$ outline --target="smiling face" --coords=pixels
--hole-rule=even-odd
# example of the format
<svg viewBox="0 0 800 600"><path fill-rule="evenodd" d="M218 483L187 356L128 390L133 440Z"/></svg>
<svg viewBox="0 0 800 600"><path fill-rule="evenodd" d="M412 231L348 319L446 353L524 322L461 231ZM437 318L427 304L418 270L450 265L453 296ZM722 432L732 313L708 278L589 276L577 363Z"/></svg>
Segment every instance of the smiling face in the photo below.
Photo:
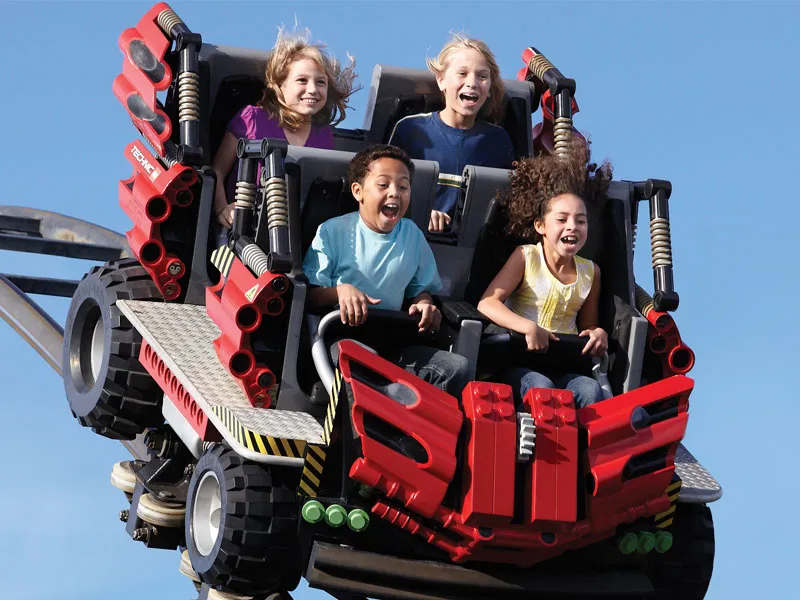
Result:
<svg viewBox="0 0 800 600"><path fill-rule="evenodd" d="M283 102L287 107L305 117L310 118L321 110L326 105L328 88L328 79L324 70L313 60L309 58L301 58L292 62L287 76L280 86Z"/></svg>
<svg viewBox="0 0 800 600"><path fill-rule="evenodd" d="M546 213L543 220L536 221L534 225L536 232L541 235L543 245L561 257L573 257L585 244L588 232L588 227L585 203L580 197L572 194L562 194L551 199Z"/></svg>
<svg viewBox="0 0 800 600"><path fill-rule="evenodd" d="M378 233L390 233L403 217L409 205L410 199L410 178L409 171L405 164L399 160L393 158L383 157L372 162L369 166L368 171L362 182L353 182L351 186L352 194L359 203L359 212L362 220L369 229Z"/></svg>
<svg viewBox="0 0 800 600"><path fill-rule="evenodd" d="M441 113L442 120L450 126L466 129L472 127L476 120L478 113L488 98L491 87L491 75L489 63L480 51L470 48L464 48L453 51L448 57L446 69L437 79L438 85L444 96L445 106Z"/></svg>

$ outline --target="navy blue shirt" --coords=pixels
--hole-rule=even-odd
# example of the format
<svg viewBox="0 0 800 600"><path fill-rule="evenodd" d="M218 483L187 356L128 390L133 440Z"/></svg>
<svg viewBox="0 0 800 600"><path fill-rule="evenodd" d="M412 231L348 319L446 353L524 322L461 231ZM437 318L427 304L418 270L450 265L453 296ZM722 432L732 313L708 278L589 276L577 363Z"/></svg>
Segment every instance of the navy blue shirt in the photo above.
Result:
<svg viewBox="0 0 800 600"><path fill-rule="evenodd" d="M468 165L510 169L514 158L513 146L509 134L501 127L478 119L472 128L465 130L451 127L442 121L439 113L428 113L406 117L397 122L388 143L404 149L412 158L435 161L439 163L440 172L434 209L453 215L458 199L464 167Z"/></svg>

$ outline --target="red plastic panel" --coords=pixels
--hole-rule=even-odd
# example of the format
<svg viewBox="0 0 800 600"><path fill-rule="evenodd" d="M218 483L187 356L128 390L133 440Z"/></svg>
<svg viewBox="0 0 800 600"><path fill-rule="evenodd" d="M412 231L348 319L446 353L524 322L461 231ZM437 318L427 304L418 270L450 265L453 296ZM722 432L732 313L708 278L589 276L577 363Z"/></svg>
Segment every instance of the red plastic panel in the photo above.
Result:
<svg viewBox="0 0 800 600"><path fill-rule="evenodd" d="M440 505L454 474L456 466L456 446L463 418L456 398L427 383L396 365L383 359L353 341L342 341L340 345L340 367L344 380L350 384L353 396L353 424L360 437L363 458L355 460L349 473L352 479L383 491L389 499L396 500L422 516L430 517ZM428 454L428 463L420 464L372 439L366 435L364 423L365 414L370 414L400 430L420 443ZM351 365L354 361L390 381L403 384L415 393L418 401L410 406L401 404L352 376Z"/></svg>
<svg viewBox="0 0 800 600"><path fill-rule="evenodd" d="M238 258L234 257L227 278L223 277L217 285L206 289L206 309L208 315L220 329L221 334L213 343L221 363L236 380L253 406L267 408L271 402L269 391L276 382L275 374L265 365L256 362L250 342L250 334L260 326L263 318L281 314L285 306L281 297L290 286L285 276L268 272L257 278L250 271Z"/></svg>
<svg viewBox="0 0 800 600"><path fill-rule="evenodd" d="M536 428L535 448L531 468L530 491L528 499L529 512L526 516L527 522L575 523L577 516L578 439L578 428L572 392L566 390L546 389L533 389L528 392L523 400L534 420Z"/></svg>
<svg viewBox="0 0 800 600"><path fill-rule="evenodd" d="M168 117L158 106L156 100L156 92L167 90L172 79L172 72L164 57L171 44L156 22L158 16L162 11L170 9L169 5L163 2L155 5L146 13L135 27L127 29L120 35L118 42L124 55L122 73L116 77L113 86L114 94L126 109L137 128L161 155L164 156L164 143L171 137L172 125ZM162 72L161 78L154 82L137 64L133 55L149 52L146 62L150 64L157 62L159 68L151 70L151 74L157 70Z"/></svg>
<svg viewBox="0 0 800 600"><path fill-rule="evenodd" d="M693 386L693 380L677 375L578 410L578 420L586 428L588 436L587 471L594 483L594 488L589 497L587 511L595 531L614 528L620 522L627 522L665 510L669 507L669 499L665 492L674 474L674 457L678 442L683 438L688 420L688 398ZM633 477L625 476L626 466L653 454L664 457L661 467L644 475ZM652 423L635 425L636 416L642 414L642 409L650 409L654 414L666 401L670 401L670 409L659 418L654 418Z"/></svg>
<svg viewBox="0 0 800 600"><path fill-rule="evenodd" d="M192 202L190 187L196 182L197 176L194 169L178 164L166 170L140 141L129 143L124 154L134 168L133 176L119 183L119 204L133 222L133 227L126 235L130 247L133 253L155 282L165 299L172 300L178 297L182 291L178 280L186 274L186 267L178 257L166 251L159 228L170 216L174 206L186 206Z"/></svg>
<svg viewBox="0 0 800 600"><path fill-rule="evenodd" d="M682 342L678 329L671 315L667 313L650 310L647 315L650 326L648 330L648 345L653 352L661 357L663 368L664 378L677 374L683 375L693 368L695 359L694 353L687 345Z"/></svg>
<svg viewBox="0 0 800 600"><path fill-rule="evenodd" d="M466 524L494 525L508 524L513 516L517 433L516 414L510 385L470 382L463 391L462 402L470 430L466 452L466 467L464 477L464 496L461 514Z"/></svg>
<svg viewBox="0 0 800 600"><path fill-rule="evenodd" d="M139 356L139 360L142 365L161 388L193 428L201 439L205 441L221 441L221 436L204 412L147 342L143 340Z"/></svg>

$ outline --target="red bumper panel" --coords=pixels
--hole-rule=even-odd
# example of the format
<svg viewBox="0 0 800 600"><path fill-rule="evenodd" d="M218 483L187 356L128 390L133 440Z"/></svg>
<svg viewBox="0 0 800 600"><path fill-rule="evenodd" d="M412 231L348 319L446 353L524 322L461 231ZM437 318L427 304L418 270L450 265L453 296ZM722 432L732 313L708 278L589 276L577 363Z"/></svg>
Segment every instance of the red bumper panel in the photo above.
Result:
<svg viewBox="0 0 800 600"><path fill-rule="evenodd" d="M340 368L344 379L351 387L353 398L352 416L354 427L360 438L363 457L354 461L349 474L352 479L380 490L390 499L398 502L424 517L431 517L442 502L456 469L456 446L463 418L456 398L425 382L394 364L379 357L352 341L341 341ZM389 424L420 443L429 457L423 465L367 436L364 420L367 414ZM354 376L352 368L354 362L391 382L403 384L416 395L417 401L411 405L401 404Z"/></svg>
<svg viewBox="0 0 800 600"><path fill-rule="evenodd" d="M250 342L250 335L260 327L263 320L281 314L285 307L282 295L291 287L285 276L268 272L257 279L238 258L233 258L227 278L223 277L217 285L206 289L206 309L208 315L220 329L221 334L213 343L221 363L237 381L253 406L266 408L272 403L268 392L276 383L276 376L267 366L256 362Z"/></svg>
<svg viewBox="0 0 800 600"><path fill-rule="evenodd" d="M464 478L464 494L462 517L466 525L507 525L513 517L517 434L516 413L510 386L478 382L472 382L463 390L462 399L469 429Z"/></svg>
<svg viewBox="0 0 800 600"><path fill-rule="evenodd" d="M130 247L133 253L155 282L165 299L172 300L178 297L182 291L179 281L186 273L186 267L178 257L166 251L160 231L162 223L168 220L174 207L186 207L194 200L189 187L196 182L197 176L193 169L177 163L167 170L141 142L132 142L126 148L125 155L134 168L134 174L128 179L119 182L119 204L133 222L133 227L126 235Z"/></svg>

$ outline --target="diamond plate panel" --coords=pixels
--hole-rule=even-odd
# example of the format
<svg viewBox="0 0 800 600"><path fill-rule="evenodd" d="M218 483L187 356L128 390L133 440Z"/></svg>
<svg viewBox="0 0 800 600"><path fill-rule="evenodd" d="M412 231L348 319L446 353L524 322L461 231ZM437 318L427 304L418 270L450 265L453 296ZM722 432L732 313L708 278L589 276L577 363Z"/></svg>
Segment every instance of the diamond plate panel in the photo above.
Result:
<svg viewBox="0 0 800 600"><path fill-rule="evenodd" d="M681 479L682 483L679 502L694 503L703 503L716 501L722 497L722 487L699 462L683 445L679 444L675 457L675 470Z"/></svg>
<svg viewBox="0 0 800 600"><path fill-rule="evenodd" d="M257 433L273 437L302 440L315 444L322 443L322 427L310 414L291 411L265 410L252 407L240 387L220 363L212 343L220 334L220 330L208 316L203 306L120 300L116 304L128 318L193 397L204 409L220 430L224 431L225 427L212 411L215 406L223 406L229 408L244 426Z"/></svg>

